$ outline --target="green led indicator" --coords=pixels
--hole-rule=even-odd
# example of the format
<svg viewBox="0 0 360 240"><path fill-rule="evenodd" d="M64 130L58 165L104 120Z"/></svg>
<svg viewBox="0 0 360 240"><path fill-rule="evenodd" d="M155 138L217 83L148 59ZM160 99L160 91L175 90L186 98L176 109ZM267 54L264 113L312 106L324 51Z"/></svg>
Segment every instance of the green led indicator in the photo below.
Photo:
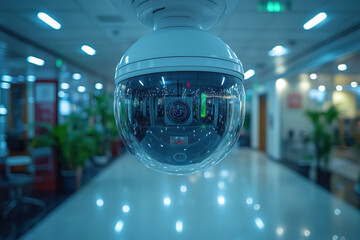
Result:
<svg viewBox="0 0 360 240"><path fill-rule="evenodd" d="M273 12L274 10L274 3L271 1L270 0L267 4L267 11L269 12Z"/></svg>
<svg viewBox="0 0 360 240"><path fill-rule="evenodd" d="M56 67L60 68L63 64L63 63L62 59L58 58L56 61Z"/></svg>
<svg viewBox="0 0 360 240"><path fill-rule="evenodd" d="M259 1L258 6L258 11L263 12L282 12L286 10L290 10L291 8L291 1L287 1L281 0L283 1Z"/></svg>
<svg viewBox="0 0 360 240"><path fill-rule="evenodd" d="M201 116L202 118L206 117L206 101L207 95L203 93L201 95Z"/></svg>

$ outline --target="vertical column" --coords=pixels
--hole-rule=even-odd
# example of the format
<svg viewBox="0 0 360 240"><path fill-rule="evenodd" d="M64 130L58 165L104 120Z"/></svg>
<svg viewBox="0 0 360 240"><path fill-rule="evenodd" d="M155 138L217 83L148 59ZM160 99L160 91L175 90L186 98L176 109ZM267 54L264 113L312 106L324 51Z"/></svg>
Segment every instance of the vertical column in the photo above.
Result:
<svg viewBox="0 0 360 240"><path fill-rule="evenodd" d="M27 118L28 128L27 126L28 132L27 132L29 140L30 139L33 139L35 136L35 106L34 87L34 82L28 82L27 85Z"/></svg>
<svg viewBox="0 0 360 240"><path fill-rule="evenodd" d="M288 85L285 79L278 79L278 80L270 82L269 87L269 95L268 93L269 99L267 109L269 118L268 125L267 139L268 145L267 153L272 157L278 160L280 160L282 156L281 151L282 138L281 119L281 103L283 99L284 88Z"/></svg>
<svg viewBox="0 0 360 240"><path fill-rule="evenodd" d="M1 86L0 91L0 162L6 158L8 154L8 152L6 140L6 128L7 130L6 122L6 118L8 111L6 97L7 99L7 90L5 89ZM8 82L9 86L11 85Z"/></svg>
<svg viewBox="0 0 360 240"><path fill-rule="evenodd" d="M251 101L251 122L250 124L251 142L250 144L252 148L257 149L258 149L259 145L259 128L258 130L259 122L259 95L258 93L254 91Z"/></svg>

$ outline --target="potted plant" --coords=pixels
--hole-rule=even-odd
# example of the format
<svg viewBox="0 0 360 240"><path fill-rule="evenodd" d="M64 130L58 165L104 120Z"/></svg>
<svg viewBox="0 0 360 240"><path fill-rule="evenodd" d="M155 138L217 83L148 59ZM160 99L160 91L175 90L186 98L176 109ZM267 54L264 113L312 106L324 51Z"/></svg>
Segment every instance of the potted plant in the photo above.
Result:
<svg viewBox="0 0 360 240"><path fill-rule="evenodd" d="M315 146L315 155L317 170L317 180L318 184L319 184L327 189L330 189L330 178L331 174L328 167L331 151L335 141L332 132L332 125L335 120L338 119L339 113L335 106L331 106L325 111L306 111L306 115L311 121L313 125L313 131L311 140L312 140Z"/></svg>
<svg viewBox="0 0 360 240"><path fill-rule="evenodd" d="M106 134L104 127L100 124L95 124L95 126L91 129L90 134L94 139L96 144L95 151L95 153L93 157L93 161L98 165L105 165L108 163L109 155L109 146Z"/></svg>
<svg viewBox="0 0 360 240"><path fill-rule="evenodd" d="M297 171L302 175L307 178L309 178L309 173L311 168L311 164L314 158L314 155L313 150L311 147L311 139L310 135L311 134L306 131L302 131L300 132L301 142L301 147L300 149L301 153L301 157L297 160L296 165L297 163Z"/></svg>
<svg viewBox="0 0 360 240"><path fill-rule="evenodd" d="M107 125L106 123L109 132L111 141L110 140L111 147L111 151L112 157L116 157L120 155L123 148L123 145L120 137L119 134L115 120L113 112L112 111L111 117L107 118Z"/></svg>
<svg viewBox="0 0 360 240"><path fill-rule="evenodd" d="M117 128L114 117L113 108L113 96L106 94L99 94L95 96L95 104L88 111L93 120L94 135L97 141L97 153L94 159L95 163L105 164L109 158L110 152L111 149L111 155L114 157L120 154L121 144L117 130Z"/></svg>
<svg viewBox="0 0 360 240"><path fill-rule="evenodd" d="M82 170L86 160L93 156L96 143L87 125L84 119L74 114L69 117L65 123L54 127L50 125L44 124L41 125L42 128L46 128L47 132L44 134L37 136L32 143L32 147L47 146L51 146L55 148L58 154L61 171L61 177L63 190L66 192L70 192L79 188L81 184Z"/></svg>

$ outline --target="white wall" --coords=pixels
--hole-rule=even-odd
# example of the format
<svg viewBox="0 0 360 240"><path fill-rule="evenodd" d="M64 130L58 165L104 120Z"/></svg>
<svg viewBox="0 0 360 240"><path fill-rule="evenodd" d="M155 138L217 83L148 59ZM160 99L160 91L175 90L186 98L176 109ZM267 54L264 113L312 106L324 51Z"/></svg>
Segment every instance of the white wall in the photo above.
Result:
<svg viewBox="0 0 360 240"><path fill-rule="evenodd" d="M288 79L287 78L287 83L285 88L283 90L283 96L281 106L282 125L281 129L282 133L282 139L284 140L288 138L288 133L291 129L294 133L295 141L300 141L300 132L304 131L310 133L312 130L312 125L311 121L307 118L305 114L306 110L310 110L314 111L323 109L331 104L332 98L331 92L333 91L332 76L328 74L318 74L318 79L314 80L310 80L308 74L301 74ZM326 97L323 103L318 103L317 101L309 99L309 89L317 89L319 85L326 85ZM287 103L287 96L290 94L300 94L302 98L301 107L299 108L288 108Z"/></svg>
<svg viewBox="0 0 360 240"><path fill-rule="evenodd" d="M333 99L333 103L337 108L338 109L340 114L340 118L356 118L357 114L357 95L353 92L341 91L343 92L336 92L336 91L332 93Z"/></svg>
<svg viewBox="0 0 360 240"><path fill-rule="evenodd" d="M254 91L251 102L251 147L257 149L259 146L259 96L263 94L267 94L267 110L266 143L266 153L273 158L278 160L281 159L281 117L280 112L281 95L277 94L276 89L276 85L275 81L271 81L266 83L256 91Z"/></svg>

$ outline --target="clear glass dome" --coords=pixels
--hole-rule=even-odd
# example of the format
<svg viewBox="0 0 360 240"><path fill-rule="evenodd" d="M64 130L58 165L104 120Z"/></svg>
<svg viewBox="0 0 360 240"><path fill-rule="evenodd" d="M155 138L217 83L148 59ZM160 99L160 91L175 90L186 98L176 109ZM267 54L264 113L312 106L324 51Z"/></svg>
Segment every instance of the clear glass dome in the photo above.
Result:
<svg viewBox="0 0 360 240"><path fill-rule="evenodd" d="M244 119L245 107L245 91L241 80L233 76L208 72L168 72L143 75L121 81L116 88L114 98L115 119L122 139L129 150L133 154L146 166L159 172L171 174L188 174L203 170L216 164L227 155L238 139Z"/></svg>

